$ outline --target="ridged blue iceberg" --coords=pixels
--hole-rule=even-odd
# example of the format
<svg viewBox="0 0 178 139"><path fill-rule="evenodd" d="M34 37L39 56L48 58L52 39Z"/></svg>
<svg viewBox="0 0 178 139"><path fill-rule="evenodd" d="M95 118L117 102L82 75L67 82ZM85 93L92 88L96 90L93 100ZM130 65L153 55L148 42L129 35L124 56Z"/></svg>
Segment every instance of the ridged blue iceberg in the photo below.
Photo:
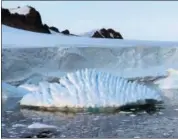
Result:
<svg viewBox="0 0 178 139"><path fill-rule="evenodd" d="M162 96L159 90L150 88L144 85L140 84L136 82L131 82L123 78L115 76L105 72L100 72L96 70L89 69L80 70L75 72L69 73L66 76L59 79L59 82L52 83L44 82L39 83L39 92L30 93L24 96L20 102L22 106L37 107L45 107L49 108L51 107L60 108L64 107L79 108L88 108L93 107L91 108L120 107L129 104L134 103L139 104L143 104L147 102L144 100L150 99L158 101L162 101Z"/></svg>

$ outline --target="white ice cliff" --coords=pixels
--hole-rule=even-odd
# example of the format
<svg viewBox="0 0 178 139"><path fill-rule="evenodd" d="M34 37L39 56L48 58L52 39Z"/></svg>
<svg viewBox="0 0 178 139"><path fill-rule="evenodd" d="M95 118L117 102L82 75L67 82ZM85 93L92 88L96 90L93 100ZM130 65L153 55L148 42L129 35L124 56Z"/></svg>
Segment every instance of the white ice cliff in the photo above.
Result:
<svg viewBox="0 0 178 139"><path fill-rule="evenodd" d="M178 57L178 42L145 41L132 40L108 39L101 39L82 37L63 36L49 35L22 30L9 27L2 25L2 80L6 81L10 81L23 80L34 74L52 75L63 75L67 72L72 72L80 69L87 68L93 68L97 69L117 75L123 77L130 78L134 77L157 76L161 76L166 74L167 69L171 68L178 69L178 63L177 65ZM11 41L8 40L11 38Z"/></svg>
<svg viewBox="0 0 178 139"><path fill-rule="evenodd" d="M85 108L94 107L92 108L118 107L132 103L145 104L147 99L152 99L158 101L162 101L162 97L160 91L148 87L144 85L139 84L135 82L130 82L126 79L115 76L105 72L100 72L96 70L88 69L80 70L76 72L70 73L63 77L58 81L61 83L55 83L41 82L39 85L39 92L31 93L24 96L20 102L21 106L27 106L32 107L30 106L41 107L54 107L59 108L64 107L81 108Z"/></svg>

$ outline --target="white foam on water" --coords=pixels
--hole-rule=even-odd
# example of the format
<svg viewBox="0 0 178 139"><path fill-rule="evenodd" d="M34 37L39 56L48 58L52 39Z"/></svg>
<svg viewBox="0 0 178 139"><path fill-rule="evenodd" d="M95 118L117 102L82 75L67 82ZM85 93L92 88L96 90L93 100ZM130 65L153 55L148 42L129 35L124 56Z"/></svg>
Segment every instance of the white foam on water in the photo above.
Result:
<svg viewBox="0 0 178 139"><path fill-rule="evenodd" d="M11 126L14 128L21 127L26 127L26 125L22 124L15 124Z"/></svg>

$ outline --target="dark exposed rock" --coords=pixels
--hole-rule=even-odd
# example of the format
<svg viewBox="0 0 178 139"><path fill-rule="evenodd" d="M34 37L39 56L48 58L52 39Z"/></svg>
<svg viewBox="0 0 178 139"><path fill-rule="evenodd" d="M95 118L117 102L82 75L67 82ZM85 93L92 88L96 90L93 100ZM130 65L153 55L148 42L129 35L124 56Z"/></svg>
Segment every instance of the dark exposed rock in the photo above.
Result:
<svg viewBox="0 0 178 139"><path fill-rule="evenodd" d="M1 10L2 16L2 20L1 18L2 24L6 25L20 29L28 30L29 31L45 33L50 33L48 28L43 25L42 22L40 13L33 8L29 6L28 6L30 9L29 13L25 15L17 14L18 13L13 14L7 9L2 8Z"/></svg>
<svg viewBox="0 0 178 139"><path fill-rule="evenodd" d="M64 35L69 35L70 34L69 30L65 29L67 30L65 30L60 33L66 34Z"/></svg>
<svg viewBox="0 0 178 139"><path fill-rule="evenodd" d="M116 31L112 29L107 29L103 28L99 30L94 32L94 34L90 37L97 38L106 38L119 39L123 39L122 35L118 32L116 32Z"/></svg>
<svg viewBox="0 0 178 139"><path fill-rule="evenodd" d="M91 36L94 38L105 38L97 31Z"/></svg>
<svg viewBox="0 0 178 139"><path fill-rule="evenodd" d="M3 9L2 7L1 12L1 21L3 22L5 18L7 18L11 15L8 9Z"/></svg>
<svg viewBox="0 0 178 139"><path fill-rule="evenodd" d="M106 38L112 38L112 36L110 36L109 31L103 28L100 30L100 34L101 34Z"/></svg>
<svg viewBox="0 0 178 139"><path fill-rule="evenodd" d="M37 26L41 26L42 24L41 16L39 12L37 11L32 7L30 7L30 11L29 14L26 15L26 19L27 23L36 25Z"/></svg>
<svg viewBox="0 0 178 139"><path fill-rule="evenodd" d="M44 26L44 30L45 29L49 31L50 34L49 28L47 24L44 24L43 28Z"/></svg>
<svg viewBox="0 0 178 139"><path fill-rule="evenodd" d="M108 29L108 32L112 34L113 34L114 38L116 38L123 39L122 35L118 32L113 30L114 29Z"/></svg>
<svg viewBox="0 0 178 139"><path fill-rule="evenodd" d="M59 32L58 28L51 26L53 27L49 27L50 30L51 28L51 30L59 33Z"/></svg>

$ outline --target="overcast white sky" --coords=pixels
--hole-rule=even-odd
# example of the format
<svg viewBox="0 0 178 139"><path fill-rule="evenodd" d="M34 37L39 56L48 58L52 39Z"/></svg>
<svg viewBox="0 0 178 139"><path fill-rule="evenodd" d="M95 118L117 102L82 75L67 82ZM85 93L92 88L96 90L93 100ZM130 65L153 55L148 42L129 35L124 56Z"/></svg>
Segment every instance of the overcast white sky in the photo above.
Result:
<svg viewBox="0 0 178 139"><path fill-rule="evenodd" d="M163 40L178 41L178 1L125 1L82 1L45 1L2 1L2 7L7 8L16 8L14 7L29 5L37 9L40 13L42 17L43 23L46 23L51 26L55 26L59 28L59 30L68 29L73 33L77 34L93 30L94 29L105 27L106 28L112 28L118 31L122 34L125 39L130 39L153 40Z"/></svg>

